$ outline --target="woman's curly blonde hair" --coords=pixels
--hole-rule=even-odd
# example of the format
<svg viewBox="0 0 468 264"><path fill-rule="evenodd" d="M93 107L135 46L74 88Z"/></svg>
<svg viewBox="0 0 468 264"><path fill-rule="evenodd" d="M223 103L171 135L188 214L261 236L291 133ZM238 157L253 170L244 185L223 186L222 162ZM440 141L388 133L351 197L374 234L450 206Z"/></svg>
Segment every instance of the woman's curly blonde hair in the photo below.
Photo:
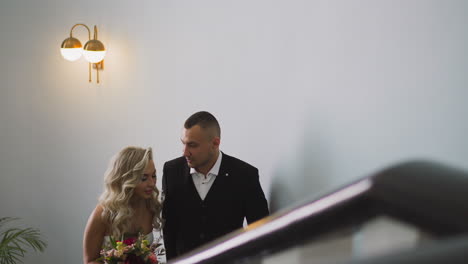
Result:
<svg viewBox="0 0 468 264"><path fill-rule="evenodd" d="M150 161L153 157L151 148L146 149L138 147L129 146L120 151L111 161L108 169L105 174L104 183L104 191L99 200L100 204L103 208L102 217L106 223L110 223L110 235L118 238L131 231L131 220L134 213L130 205L130 201L134 193L134 189L140 182L145 169ZM159 197L160 191L155 187L155 191L150 199L146 200L146 206L153 214L153 218L152 223L153 229L161 229L161 218L160 214L162 206Z"/></svg>

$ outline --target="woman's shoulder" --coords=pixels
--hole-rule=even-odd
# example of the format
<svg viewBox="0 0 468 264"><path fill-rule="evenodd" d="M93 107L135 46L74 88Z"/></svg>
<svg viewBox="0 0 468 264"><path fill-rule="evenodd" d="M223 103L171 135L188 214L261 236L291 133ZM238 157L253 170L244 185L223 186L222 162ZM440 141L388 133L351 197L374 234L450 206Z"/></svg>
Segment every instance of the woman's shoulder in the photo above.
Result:
<svg viewBox="0 0 468 264"><path fill-rule="evenodd" d="M86 235L90 237L102 236L106 233L107 229L107 224L106 226L105 222L102 217L103 207L98 205L97 205L89 217L88 222L85 229L85 233L89 235Z"/></svg>
<svg viewBox="0 0 468 264"><path fill-rule="evenodd" d="M96 213L103 214L101 213L105 210L104 209L103 205L99 204L97 204L94 210Z"/></svg>
<svg viewBox="0 0 468 264"><path fill-rule="evenodd" d="M107 230L107 226L108 228L107 222L103 216L104 208L101 204L97 204L90 217L90 221L92 222L101 229Z"/></svg>
<svg viewBox="0 0 468 264"><path fill-rule="evenodd" d="M93 212L93 216L98 220L100 220L104 222L103 214L104 210L104 206L100 204L97 204Z"/></svg>

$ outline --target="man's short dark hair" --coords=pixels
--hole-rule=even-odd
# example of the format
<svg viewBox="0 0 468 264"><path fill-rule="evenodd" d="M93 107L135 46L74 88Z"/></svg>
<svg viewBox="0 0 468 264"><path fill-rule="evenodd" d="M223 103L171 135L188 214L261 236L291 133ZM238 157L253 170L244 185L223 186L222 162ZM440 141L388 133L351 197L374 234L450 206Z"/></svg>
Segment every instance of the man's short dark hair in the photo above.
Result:
<svg viewBox="0 0 468 264"><path fill-rule="evenodd" d="M198 125L203 129L210 128L214 128L216 134L214 135L220 137L221 132L219 124L217 120L211 113L205 111L201 111L193 114L185 121L184 126L187 130L196 125Z"/></svg>

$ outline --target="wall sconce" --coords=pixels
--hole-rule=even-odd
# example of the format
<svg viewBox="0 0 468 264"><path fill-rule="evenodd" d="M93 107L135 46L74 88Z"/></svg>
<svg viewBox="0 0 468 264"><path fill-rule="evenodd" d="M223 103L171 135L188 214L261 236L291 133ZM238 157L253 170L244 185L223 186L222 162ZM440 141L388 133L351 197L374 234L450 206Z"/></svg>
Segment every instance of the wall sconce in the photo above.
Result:
<svg viewBox="0 0 468 264"><path fill-rule="evenodd" d="M83 55L89 63L89 82L93 81L91 80L91 63L96 70L97 82L99 84L99 71L103 69L103 60L105 56L106 52L105 48L102 42L98 40L97 36L98 34L96 25L94 28L94 37L95 38L91 39L91 32L89 28L84 24L75 24L70 31L70 37L66 39L62 42L61 49L61 53L63 57L67 60L72 61L76 61ZM78 26L84 26L88 31L88 41L85 43L84 48L79 40L73 37L72 32Z"/></svg>

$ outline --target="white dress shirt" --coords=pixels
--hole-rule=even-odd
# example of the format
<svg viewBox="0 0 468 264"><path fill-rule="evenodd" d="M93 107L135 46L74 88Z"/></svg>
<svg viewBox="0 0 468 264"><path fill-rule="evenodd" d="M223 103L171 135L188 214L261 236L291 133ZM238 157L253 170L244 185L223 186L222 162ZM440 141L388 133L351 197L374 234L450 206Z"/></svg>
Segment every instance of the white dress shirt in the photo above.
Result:
<svg viewBox="0 0 468 264"><path fill-rule="evenodd" d="M190 173L192 176L193 181L199 195L202 200L204 200L212 185L215 180L217 175L218 175L222 158L222 154L220 150L217 160L214 165L211 169L207 174L206 177L204 174L197 172L194 168L190 168Z"/></svg>

